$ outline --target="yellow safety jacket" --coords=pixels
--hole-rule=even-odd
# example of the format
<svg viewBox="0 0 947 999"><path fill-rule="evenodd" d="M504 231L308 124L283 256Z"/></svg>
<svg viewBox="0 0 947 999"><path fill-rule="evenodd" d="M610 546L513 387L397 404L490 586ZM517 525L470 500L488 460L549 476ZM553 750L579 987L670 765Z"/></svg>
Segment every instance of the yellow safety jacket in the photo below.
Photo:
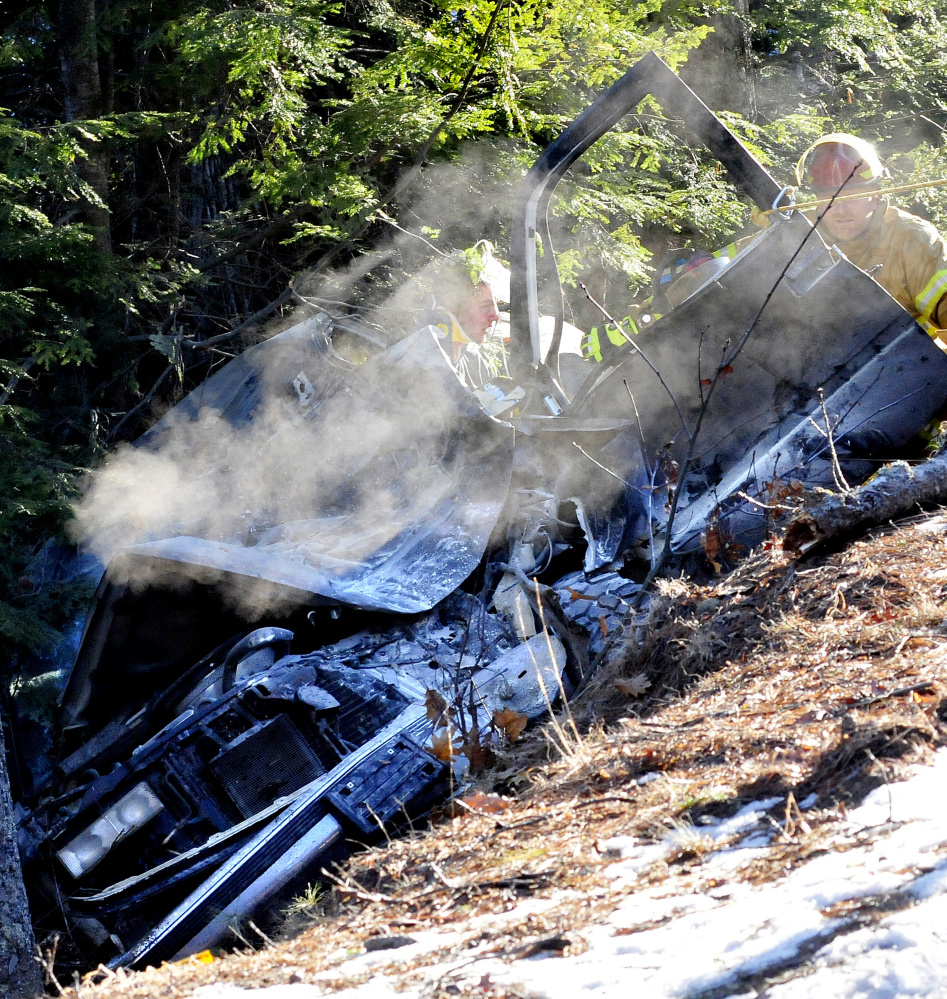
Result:
<svg viewBox="0 0 947 999"><path fill-rule="evenodd" d="M935 227L927 221L892 206L883 198L870 220L868 230L856 239L834 242L850 261L868 273L933 336L947 325L947 244ZM822 233L827 242L833 242L828 233Z"/></svg>

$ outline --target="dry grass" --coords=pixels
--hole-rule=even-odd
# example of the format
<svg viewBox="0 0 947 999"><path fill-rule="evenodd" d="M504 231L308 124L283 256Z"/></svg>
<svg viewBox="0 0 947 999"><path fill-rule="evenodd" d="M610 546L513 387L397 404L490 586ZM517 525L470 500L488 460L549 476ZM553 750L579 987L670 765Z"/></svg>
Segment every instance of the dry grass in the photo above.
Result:
<svg viewBox="0 0 947 999"><path fill-rule="evenodd" d="M584 738L566 743L548 729L530 733L467 804L437 819L430 830L354 856L298 936L258 951L246 950L209 965L178 965L129 976L91 975L82 990L83 998L188 996L197 986L219 980L250 986L317 980L329 991L357 983L345 966L374 937L445 927L461 930L484 916L476 945L513 958L531 947L581 948L581 929L612 909L627 891L603 876L606 840L619 834L654 841L672 832L681 846L641 875L638 886L663 885L669 893L707 889L700 866L702 817L730 815L748 800L778 796L784 801L771 815L780 832L766 857L748 864L733 877L752 882L779 877L817 850L847 848L838 819L850 805L943 742L947 684L947 520L918 518L821 557L789 563L774 548L757 554L715 586L666 583L643 624L621 640L571 710ZM408 985L440 958L457 957L474 943L469 938L415 964L394 962L384 969ZM512 922L500 916L524 898L548 899L547 908ZM644 674L651 683L647 698L628 698L614 682ZM796 803L813 793L818 801L803 817ZM486 982L466 995L503 995Z"/></svg>

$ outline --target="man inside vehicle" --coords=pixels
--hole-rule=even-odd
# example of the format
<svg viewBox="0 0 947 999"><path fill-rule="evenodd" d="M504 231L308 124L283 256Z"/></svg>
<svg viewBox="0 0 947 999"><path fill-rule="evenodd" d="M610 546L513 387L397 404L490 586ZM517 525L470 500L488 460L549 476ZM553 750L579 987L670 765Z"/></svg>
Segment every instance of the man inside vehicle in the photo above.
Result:
<svg viewBox="0 0 947 999"><path fill-rule="evenodd" d="M461 251L439 261L427 279L431 300L423 316L421 329L429 331L443 356L450 364L461 383L475 396L481 408L490 415L496 416L511 409L523 396L523 390L513 384L507 368L507 354L502 335L496 327L499 316L498 301L509 301L509 271L493 254L493 247L485 239L469 250Z"/></svg>
<svg viewBox="0 0 947 999"><path fill-rule="evenodd" d="M434 303L423 320L434 330L461 381L474 392L484 409L493 416L508 410L523 397L523 390L513 385L508 369L509 315L499 313L498 302L510 302L510 271L493 254L492 245L483 239L475 246L440 262L431 285ZM588 362L583 358L583 331L565 321L559 344L556 365L563 390L570 398L589 374ZM551 347L555 322L552 316L540 315L538 332L545 360Z"/></svg>
<svg viewBox="0 0 947 999"><path fill-rule="evenodd" d="M796 168L796 179L820 201L836 200L826 208L822 206L813 210L810 217L817 218L824 212L818 227L826 241L837 246L852 263L869 274L933 336L947 338L947 243L932 224L891 205L878 189L885 170L873 146L858 137L842 133L834 133L821 138L802 154Z"/></svg>
<svg viewBox="0 0 947 999"><path fill-rule="evenodd" d="M488 282L478 268L467 263L464 259L451 257L438 267L433 285L434 302L429 318L451 339L451 359L456 363L466 344L483 344L499 317L497 293L493 282Z"/></svg>

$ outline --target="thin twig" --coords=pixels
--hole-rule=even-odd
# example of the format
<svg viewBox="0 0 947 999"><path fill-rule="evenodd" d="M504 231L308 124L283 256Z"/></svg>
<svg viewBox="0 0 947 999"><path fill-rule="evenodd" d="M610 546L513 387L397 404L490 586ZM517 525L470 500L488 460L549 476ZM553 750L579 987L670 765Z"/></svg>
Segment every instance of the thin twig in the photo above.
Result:
<svg viewBox="0 0 947 999"><path fill-rule="evenodd" d="M694 431L690 438L687 452L679 471L677 487L672 500L665 529L665 540L660 556L649 572L640 590L632 600L632 609L638 609L651 585L670 557L674 523L686 481L693 463L697 440L711 400L724 372L729 369L742 352L751 336L758 326L765 310L791 267L846 184L854 174L855 167L845 179L787 261L760 306L751 322L729 355L725 355L714 374L698 413Z"/></svg>
<svg viewBox="0 0 947 999"><path fill-rule="evenodd" d="M842 470L835 445L834 436L834 429L831 424L825 405L824 392L820 386L818 392L820 407L825 426L825 434L831 454L833 475L837 487L843 492L847 493L852 491Z"/></svg>
<svg viewBox="0 0 947 999"><path fill-rule="evenodd" d="M737 491L735 495L754 506L767 511L782 512L787 512L794 511L796 507L789 506L782 504L767 504L762 502L743 491Z"/></svg>
<svg viewBox="0 0 947 999"><path fill-rule="evenodd" d="M580 287L591 304L600 311L603 317L615 327L642 358L646 364L655 375L666 392L675 408L685 432L690 436L685 417L680 405L658 369L650 360L635 340L625 331L620 322L612 317L610 313L593 297L584 283L580 283Z"/></svg>
<svg viewBox="0 0 947 999"><path fill-rule="evenodd" d="M634 797L619 795L608 795L590 800L586 800L578 802L573 806L576 810L605 803L639 804L639 800Z"/></svg>
<svg viewBox="0 0 947 999"><path fill-rule="evenodd" d="M656 485L657 469L657 461L651 468L639 413L634 395L626 379L622 379L623 383L629 396L635 417L643 468L648 476L647 503L648 547L650 565L653 566L656 558L654 539L653 510L653 496Z"/></svg>
<svg viewBox="0 0 947 999"><path fill-rule="evenodd" d="M330 879L340 890L353 895L366 901L391 903L397 900L382 893L368 891L356 885L348 877L344 880L326 869L322 869L321 873Z"/></svg>
<svg viewBox="0 0 947 999"><path fill-rule="evenodd" d="M573 445L590 461L602 470L616 479L627 488L632 488L631 484L616 473L597 460L592 456L577 442L573 441Z"/></svg>
<svg viewBox="0 0 947 999"><path fill-rule="evenodd" d="M271 947L275 946L274 941L269 937L251 920L249 920L248 925L267 945Z"/></svg>
<svg viewBox="0 0 947 999"><path fill-rule="evenodd" d="M833 713L837 716L844 714L850 710L863 708L889 698L902 696L915 692L931 689L934 685L934 681L926 680L909 686L897 688L886 692L845 705Z"/></svg>
<svg viewBox="0 0 947 999"><path fill-rule="evenodd" d="M109 431L105 438L106 442L114 439L122 427L144 407L151 401L174 369L170 363L162 372L151 388L141 400L132 409L125 413L121 420Z"/></svg>
<svg viewBox="0 0 947 999"><path fill-rule="evenodd" d="M207 350L221 343L230 341L249 328L257 324L270 315L293 296L293 291L288 285L278 297L249 317L232 330L215 336L203 341L197 342L182 340L182 344L195 351L202 351Z"/></svg>
<svg viewBox="0 0 947 999"><path fill-rule="evenodd" d="M0 396L0 407L6 405L10 397L17 387L22 378L26 376L31 368L35 366L37 362L35 358L28 358L21 363L19 373L13 375Z"/></svg>

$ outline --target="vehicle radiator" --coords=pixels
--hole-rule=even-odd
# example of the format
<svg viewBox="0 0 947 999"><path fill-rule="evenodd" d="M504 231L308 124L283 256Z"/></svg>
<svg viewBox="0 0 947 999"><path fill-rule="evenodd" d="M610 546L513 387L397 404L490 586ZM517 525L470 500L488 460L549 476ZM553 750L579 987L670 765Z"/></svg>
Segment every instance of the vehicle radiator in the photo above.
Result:
<svg viewBox="0 0 947 999"><path fill-rule="evenodd" d="M236 741L210 763L210 769L242 814L249 817L271 804L275 799L291 793L325 773L326 769L288 716L281 714L257 727Z"/></svg>

